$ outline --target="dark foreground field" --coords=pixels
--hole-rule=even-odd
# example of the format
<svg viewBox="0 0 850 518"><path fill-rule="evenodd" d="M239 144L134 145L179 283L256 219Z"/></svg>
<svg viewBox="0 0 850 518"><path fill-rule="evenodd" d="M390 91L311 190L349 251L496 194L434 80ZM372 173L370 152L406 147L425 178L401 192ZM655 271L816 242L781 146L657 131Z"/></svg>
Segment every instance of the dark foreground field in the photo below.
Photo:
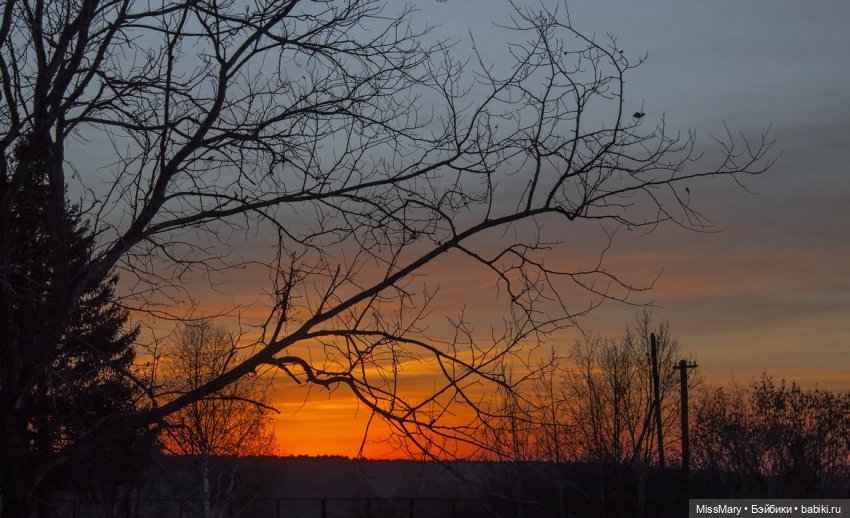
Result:
<svg viewBox="0 0 850 518"><path fill-rule="evenodd" d="M684 517L687 497L846 497L850 492L850 479L817 480L806 473L781 477L729 472L695 471L687 481L678 470L592 464L524 462L518 463L457 461L448 463L380 460L356 461L337 457L227 458L159 457L134 480L114 480L96 487L81 479L63 481L62 487L42 497L41 518L113 518L183 517L187 518L376 517L400 518L501 516L506 517Z"/></svg>

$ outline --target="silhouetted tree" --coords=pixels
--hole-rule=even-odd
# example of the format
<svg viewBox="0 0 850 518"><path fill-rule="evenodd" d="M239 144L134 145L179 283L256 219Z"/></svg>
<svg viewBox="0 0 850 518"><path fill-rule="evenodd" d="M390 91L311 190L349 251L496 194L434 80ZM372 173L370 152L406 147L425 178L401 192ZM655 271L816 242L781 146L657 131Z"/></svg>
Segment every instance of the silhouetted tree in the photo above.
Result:
<svg viewBox="0 0 850 518"><path fill-rule="evenodd" d="M579 450L587 459L613 465L648 464L656 460L657 448L653 410L654 399L651 383L650 346L650 333L654 332L657 336L662 414L664 418L664 432L668 439L678 436L675 429L678 407L678 382L673 369L681 354L677 340L670 335L668 321L653 327L651 313L643 312L636 317L635 327L628 327L625 336L618 340L590 337L576 344L572 355L578 367L567 376L568 401L573 405L575 430L579 438ZM677 441L669 440L668 448Z"/></svg>
<svg viewBox="0 0 850 518"><path fill-rule="evenodd" d="M732 496L825 497L846 495L850 486L850 393L835 393L816 389L804 390L795 384L777 383L766 374L745 387L716 387L705 390L695 401L691 431L695 463L711 485L721 493Z"/></svg>
<svg viewBox="0 0 850 518"><path fill-rule="evenodd" d="M238 487L238 474L226 458L241 455L269 455L274 453L274 440L268 403L268 382L252 375L243 377L219 391L194 402L167 417L162 428L164 449L169 453L190 456L197 465L192 482L196 491L194 497L200 504L199 514L204 518L217 518L228 516L228 507L244 488ZM234 337L224 328L205 320L183 324L177 330L163 360L164 382L172 398L195 389L226 372L234 364L240 362L242 354Z"/></svg>
<svg viewBox="0 0 850 518"><path fill-rule="evenodd" d="M647 467L658 462L657 426L654 419L655 399L653 393L650 354L650 334L656 334L658 349L659 391L665 451L669 457L671 446L677 446L679 409L678 384L673 367L682 355L677 340L670 334L668 321L653 325L651 312L645 311L637 315L634 327L628 326L624 337L618 340L590 337L575 345L573 356L578 368L567 375L566 392L571 405L573 429L577 436L577 450L584 460L597 464L599 494L602 506L612 505L606 499L611 499L628 508L634 516L646 516L646 482Z"/></svg>
<svg viewBox="0 0 850 518"><path fill-rule="evenodd" d="M84 437L107 416L136 413L142 392L132 379L134 354L133 343L139 329L128 325L128 312L115 303L116 276L111 277L85 291L64 325L53 317L62 312L54 292L61 276L72 277L80 273L91 258L95 238L81 219L78 207L68 206L62 214L51 214L51 192L43 161L35 156L29 160L31 169L10 210L9 225L4 236L8 272L3 276L13 294L0 308L2 321L13 327L3 330L18 338L18 355L8 355L14 350L4 347L4 371L15 366L24 367L17 374L30 388L15 405L17 412L4 417L26 427L26 448L10 452L8 442L4 444L4 463L6 454L24 455L26 472L13 474L31 486L26 489L33 494L41 490L47 492L56 484L97 492L106 480L110 485L133 475L134 469L127 459L148 450L149 440L144 432L128 433L126 429L112 430L97 452L75 460L75 466L64 466L61 476L51 473L51 486L41 484L48 472L39 470L55 462L68 447ZM31 137L19 141L16 151L18 161L32 152L36 144Z"/></svg>
<svg viewBox="0 0 850 518"><path fill-rule="evenodd" d="M684 192L685 183L706 177L759 173L769 165L767 139L737 147L730 134L721 144L719 162L705 166L693 164L693 136L668 136L663 121L629 117L634 107L623 91L625 76L642 60L630 58L613 40L596 41L574 30L563 10L514 6L510 61L494 68L473 51L467 56L417 29L409 7L386 7L376 0L301 0L136 2L132 0L6 0L0 22L0 286L4 333L0 382L4 514L25 517L32 475L25 459L29 397L39 383L34 373L53 363L83 300L120 270L140 306L155 316L185 317L167 302L170 288L191 291L192 273L212 273L243 264L228 254L233 237L250 229L277 234L277 256L263 259L274 275L273 310L254 353L214 378L170 402L115 421L127 429L149 426L265 365L275 366L299 383L346 388L415 447L429 454L451 454L455 440L472 440L482 411L465 423L445 421L451 404L478 406L475 390L506 384L500 363L521 358L518 349L538 343L606 299L626 299L634 288L598 263L560 271L542 259L572 221L586 219L648 229L665 220L698 229L707 224ZM14 281L9 238L17 206L37 161L46 176L52 252L63 257L69 245L60 222L67 209L64 187L82 198L80 215L95 238L91 256L77 267L58 262L51 275L50 298L36 312L49 339L33 346L21 331L14 310L23 294ZM437 340L424 323L435 287L419 287L414 276L445 256L491 271L505 296L505 325L483 336L461 318L449 340ZM431 395L409 398L399 386L402 361L438 364L443 377ZM68 150L78 141L110 143L114 152L105 173ZM97 445L106 422L75 447L89 451ZM569 285L591 298L573 304L563 295ZM12 152L24 138L32 144L17 158Z"/></svg>
<svg viewBox="0 0 850 518"><path fill-rule="evenodd" d="M636 315L634 324L627 327L623 337L616 339L590 336L575 344L570 362L545 361L535 377L525 379L520 390L500 394L498 408L484 429L481 440L499 460L516 462L504 476L511 479L511 497L522 500L522 488L552 487L562 495L574 481L560 479L558 470L541 463L576 462L595 466L597 491L588 496L603 508L611 505L611 498L628 507L633 515L641 515L645 507L647 468L657 463L657 437L653 418L654 398L651 384L650 333L657 336L662 418L667 454L678 451L679 383L673 367L682 355L677 339L671 335L668 322L654 323L651 312L643 311ZM555 504L562 512L566 509L562 500Z"/></svg>

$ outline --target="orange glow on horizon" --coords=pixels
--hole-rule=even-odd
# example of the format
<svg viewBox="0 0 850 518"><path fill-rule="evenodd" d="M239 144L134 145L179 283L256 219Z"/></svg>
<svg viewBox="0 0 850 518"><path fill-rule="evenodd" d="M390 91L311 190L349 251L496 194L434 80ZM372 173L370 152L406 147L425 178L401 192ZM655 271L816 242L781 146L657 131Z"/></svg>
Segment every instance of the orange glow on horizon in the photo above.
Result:
<svg viewBox="0 0 850 518"><path fill-rule="evenodd" d="M650 282L664 269L652 292L641 294L635 301L656 303L655 318L670 320L672 335L678 337L682 351L695 356L700 366L699 373L708 383L746 382L764 372L809 387L840 391L850 390L850 328L845 324L850 301L845 299L846 279L850 279L850 265L837 253L825 259L818 251L790 249L769 251L772 261L765 261L766 251L738 246L733 232L716 235L702 235L676 239L662 233L662 243L619 238L606 261L606 267L635 282ZM407 452L386 441L390 429L378 417L372 420L364 442L370 412L343 386L331 393L314 386L309 392L284 375L275 375L274 406L281 412L275 418L275 430L281 455L335 455L383 459L408 458ZM415 280L418 289L425 281L441 288L432 308L429 332L440 339L449 335L445 317L456 317L458 308L466 308L466 315L482 334L505 313L505 297L489 274L452 258L429 265L427 278ZM268 304L262 294L269 275L254 271L250 276L204 292L199 312L217 313L225 306L241 306L243 323L263 322ZM637 308L614 303L605 303L580 322L585 330L611 337L620 336L633 318ZM417 371L411 366L405 387L412 394L433 389L428 365ZM572 328L556 336L550 344L565 355L581 333ZM547 266L557 267L559 254L547 255ZM573 255L569 264L580 264ZM572 300L580 308L585 301ZM257 328L244 327L255 334Z"/></svg>

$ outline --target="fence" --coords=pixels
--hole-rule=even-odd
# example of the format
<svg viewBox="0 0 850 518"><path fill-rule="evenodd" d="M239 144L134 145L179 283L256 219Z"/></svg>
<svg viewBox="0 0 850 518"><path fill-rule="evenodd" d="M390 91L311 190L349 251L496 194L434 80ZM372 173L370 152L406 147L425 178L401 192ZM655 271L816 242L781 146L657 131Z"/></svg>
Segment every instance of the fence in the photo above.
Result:
<svg viewBox="0 0 850 518"><path fill-rule="evenodd" d="M479 516L493 516L494 502L471 498L463 499L435 498L256 498L234 500L226 508L216 507L211 509L213 517L228 518L456 518L469 518ZM202 501L197 499L151 499L110 500L78 499L55 499L43 504L41 516L50 518L203 518Z"/></svg>

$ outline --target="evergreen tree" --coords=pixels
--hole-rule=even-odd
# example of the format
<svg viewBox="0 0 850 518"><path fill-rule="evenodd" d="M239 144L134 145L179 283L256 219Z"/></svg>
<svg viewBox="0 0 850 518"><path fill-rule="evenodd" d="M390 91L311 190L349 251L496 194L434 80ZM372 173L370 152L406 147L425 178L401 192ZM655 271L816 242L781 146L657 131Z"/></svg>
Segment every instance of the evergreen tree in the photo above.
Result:
<svg viewBox="0 0 850 518"><path fill-rule="evenodd" d="M75 460L52 473L42 468L56 460L95 426L103 426L104 418L136 410L141 391L126 374L132 367L134 359L133 344L139 329L128 325L128 311L116 304L115 276L82 294L75 311L68 311L57 293L57 286L81 272L91 257L94 238L77 207L67 204L65 189L62 185L61 214L56 208L55 186L51 186L46 168L39 158L37 143L29 137L17 148L17 159L29 162L30 170L13 204L4 241L7 246L8 267L5 277L10 282L1 307L2 321L12 328L2 340L4 359L14 360L3 369L19 368L18 383L28 387L26 413L17 417L27 427L28 457L26 464L36 483L48 476L52 486L67 479L92 483L91 475L81 479L71 475L80 469L105 475L121 468L121 452L139 451L139 441L146 442L145 434L128 434L121 430L110 430L97 455ZM33 495L40 490L32 487Z"/></svg>

